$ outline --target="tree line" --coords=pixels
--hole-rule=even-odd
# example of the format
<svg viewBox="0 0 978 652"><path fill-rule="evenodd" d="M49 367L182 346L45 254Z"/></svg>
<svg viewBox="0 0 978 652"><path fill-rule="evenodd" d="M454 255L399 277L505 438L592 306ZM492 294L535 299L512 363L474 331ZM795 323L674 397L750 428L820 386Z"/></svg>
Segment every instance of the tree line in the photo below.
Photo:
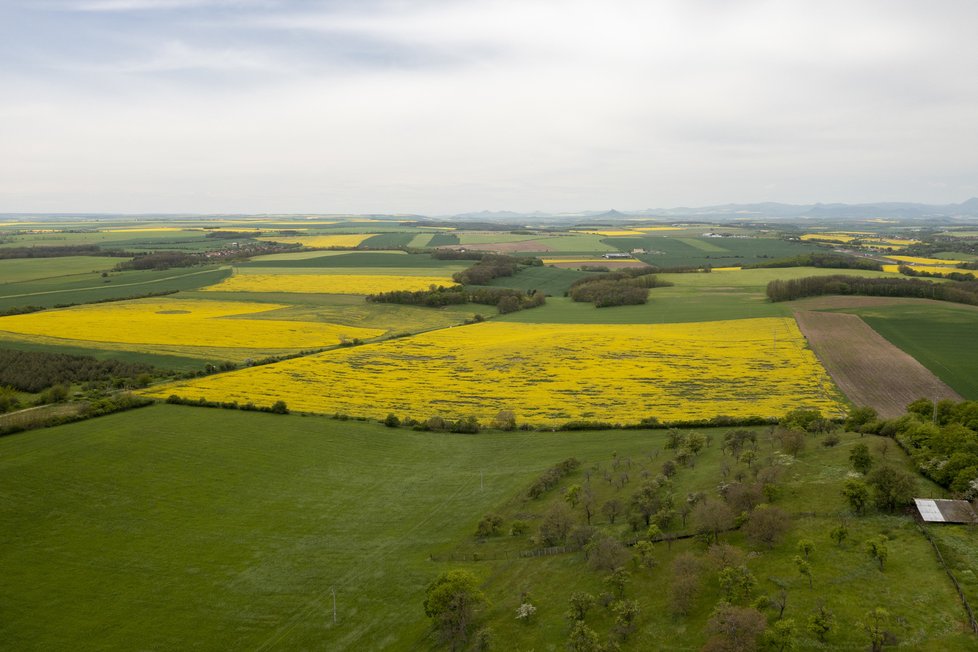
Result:
<svg viewBox="0 0 978 652"><path fill-rule="evenodd" d="M470 303L495 306L500 314L504 314L545 304L545 294L537 291L525 291L508 288L484 287L447 287L439 286L428 290L412 291L393 291L367 295L366 300L370 302L420 306L427 307L440 307Z"/></svg>
<svg viewBox="0 0 978 652"><path fill-rule="evenodd" d="M927 399L920 399L908 405L906 414L895 419L880 420L872 408L860 408L852 411L846 422L847 427L862 433L891 437L909 454L920 473L964 499L978 498L978 401L966 401L958 403L948 400L942 400L935 403Z"/></svg>
<svg viewBox="0 0 978 652"><path fill-rule="evenodd" d="M974 305L978 305L978 282L935 283L916 279L868 278L840 275L807 277L789 280L774 280L769 283L766 290L768 298L775 302L793 300L812 296L831 295L858 295L925 298Z"/></svg>
<svg viewBox="0 0 978 652"><path fill-rule="evenodd" d="M100 360L93 357L34 351L25 351L10 349L0 349L0 385L9 386L21 391L35 393L55 385L105 381L128 380L129 384L141 386L148 384L156 370L149 365L118 360Z"/></svg>
<svg viewBox="0 0 978 652"><path fill-rule="evenodd" d="M76 256L104 256L127 257L131 254L115 250L104 250L96 245L66 245L62 246L40 246L0 248L0 259L41 258Z"/></svg>
<svg viewBox="0 0 978 652"><path fill-rule="evenodd" d="M801 254L796 256L769 261L743 265L743 269L766 268L812 267L821 268L856 269L882 271L882 264L875 260L861 257L828 253L812 252L805 254Z"/></svg>
<svg viewBox="0 0 978 652"><path fill-rule="evenodd" d="M899 265L898 270L901 274L912 277L945 278L956 281L975 281L976 278L974 274L967 272L932 272L918 269L908 265Z"/></svg>

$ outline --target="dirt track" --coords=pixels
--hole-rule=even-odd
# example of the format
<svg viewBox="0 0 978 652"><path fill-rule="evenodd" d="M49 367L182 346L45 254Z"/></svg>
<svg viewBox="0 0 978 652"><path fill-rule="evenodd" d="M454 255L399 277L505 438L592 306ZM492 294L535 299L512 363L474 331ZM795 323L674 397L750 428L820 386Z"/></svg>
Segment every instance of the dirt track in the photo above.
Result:
<svg viewBox="0 0 978 652"><path fill-rule="evenodd" d="M795 314L798 325L814 351L837 385L856 406L872 406L884 419L902 415L907 404L919 398L962 400L960 396L912 357L895 346L877 333L858 316L850 314L799 310Z"/></svg>

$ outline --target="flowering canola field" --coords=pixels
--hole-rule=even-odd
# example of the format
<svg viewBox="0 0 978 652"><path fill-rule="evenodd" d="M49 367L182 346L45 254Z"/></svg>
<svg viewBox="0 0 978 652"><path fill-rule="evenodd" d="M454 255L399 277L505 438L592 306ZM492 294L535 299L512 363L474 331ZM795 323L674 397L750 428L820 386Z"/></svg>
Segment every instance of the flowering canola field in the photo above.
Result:
<svg viewBox="0 0 978 652"><path fill-rule="evenodd" d="M943 275L956 272L963 273L974 273L970 270L961 269L951 266L916 265L906 265L917 271ZM899 265L893 264L885 264L881 266L885 272L899 273L899 267L904 264Z"/></svg>
<svg viewBox="0 0 978 652"><path fill-rule="evenodd" d="M300 244L307 247L327 248L330 247L356 247L366 240L378 234L335 234L333 235L299 236L257 238L260 240L271 241L289 244Z"/></svg>
<svg viewBox="0 0 978 652"><path fill-rule="evenodd" d="M391 412L403 417L427 418L436 415L451 418L473 415L485 423L502 410L512 410L521 422L548 426L579 418L632 424L651 415L661 420L704 419L719 415L775 417L794 407L815 407L836 416L842 408L828 375L808 348L794 321L782 317L678 324L632 325L523 324L490 322L430 332L411 337L327 352L260 367L152 388L147 395L163 398L175 394L186 398L270 405L280 399L296 410L382 418Z"/></svg>
<svg viewBox="0 0 978 652"><path fill-rule="evenodd" d="M345 294L359 295L401 290L413 291L428 290L431 285L447 287L457 285L448 277L395 275L306 274L240 274L228 278L220 283L203 289L210 291L233 292L281 292L304 293Z"/></svg>
<svg viewBox="0 0 978 652"><path fill-rule="evenodd" d="M958 260L950 260L934 258L892 255L887 257L888 258L913 265L934 265L939 266L943 265L954 266L964 261Z"/></svg>
<svg viewBox="0 0 978 652"><path fill-rule="evenodd" d="M265 349L291 349L314 348L336 345L343 338L370 338L383 334L382 330L362 328L327 323L226 317L253 314L288 307L284 305L240 302L164 299L93 304L71 308L4 317L0 317L0 330L25 335L39 335L68 340L153 345L224 347Z"/></svg>

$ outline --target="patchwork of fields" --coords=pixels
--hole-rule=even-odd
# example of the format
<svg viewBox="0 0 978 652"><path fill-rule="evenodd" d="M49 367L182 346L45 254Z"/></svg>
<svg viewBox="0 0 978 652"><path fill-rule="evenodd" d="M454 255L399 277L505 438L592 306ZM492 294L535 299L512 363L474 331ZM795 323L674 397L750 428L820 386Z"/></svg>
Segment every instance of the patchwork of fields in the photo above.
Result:
<svg viewBox="0 0 978 652"><path fill-rule="evenodd" d="M486 323L428 333L409 338L330 352L228 374L153 388L147 395L163 398L175 394L192 399L249 402L267 406L282 398L294 409L320 413L343 413L382 418L389 412L417 418L474 416L488 422L501 410L512 410L520 422L547 426L580 419L634 424L646 416L665 420L708 419L717 415L773 417L797 407L817 408L833 415L844 410L828 379L792 320L771 318L669 325L593 325Z"/></svg>

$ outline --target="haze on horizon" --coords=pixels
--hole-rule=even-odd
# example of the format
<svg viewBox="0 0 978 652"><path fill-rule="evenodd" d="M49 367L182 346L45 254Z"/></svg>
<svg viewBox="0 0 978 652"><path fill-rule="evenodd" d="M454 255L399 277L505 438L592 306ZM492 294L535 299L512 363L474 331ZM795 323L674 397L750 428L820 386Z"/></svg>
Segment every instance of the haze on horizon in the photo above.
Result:
<svg viewBox="0 0 978 652"><path fill-rule="evenodd" d="M793 0L665 0L428 0L5 0L0 9L0 212L246 213L416 213L437 215L479 210L566 211L772 201L797 203L895 201L953 204L978 194L978 38L978 4L964 0L929 3L900 0L800 2Z"/></svg>

